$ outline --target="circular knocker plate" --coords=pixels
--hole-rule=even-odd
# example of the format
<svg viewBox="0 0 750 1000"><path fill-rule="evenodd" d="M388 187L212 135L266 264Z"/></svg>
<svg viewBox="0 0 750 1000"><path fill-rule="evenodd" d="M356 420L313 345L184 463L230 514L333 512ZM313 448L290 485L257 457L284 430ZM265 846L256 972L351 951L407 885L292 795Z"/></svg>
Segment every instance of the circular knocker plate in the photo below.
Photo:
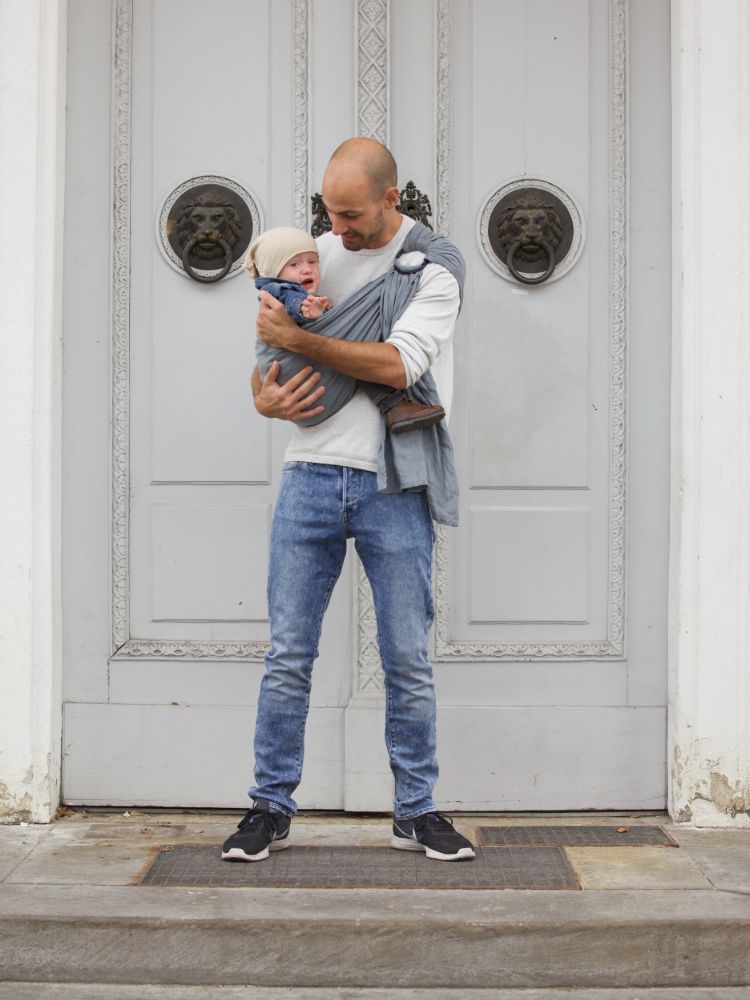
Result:
<svg viewBox="0 0 750 1000"><path fill-rule="evenodd" d="M257 201L250 192L233 179L218 175L203 175L188 179L171 191L163 201L157 217L156 241L164 257L174 269L200 283L211 284L239 273L244 254L251 241L262 231L262 218Z"/></svg>
<svg viewBox="0 0 750 1000"><path fill-rule="evenodd" d="M522 177L508 181L488 196L479 213L478 238L481 251L490 267L505 279L527 285L537 285L554 281L564 276L574 265L582 252L585 236L585 227L582 213L573 199L558 186L539 178Z"/></svg>

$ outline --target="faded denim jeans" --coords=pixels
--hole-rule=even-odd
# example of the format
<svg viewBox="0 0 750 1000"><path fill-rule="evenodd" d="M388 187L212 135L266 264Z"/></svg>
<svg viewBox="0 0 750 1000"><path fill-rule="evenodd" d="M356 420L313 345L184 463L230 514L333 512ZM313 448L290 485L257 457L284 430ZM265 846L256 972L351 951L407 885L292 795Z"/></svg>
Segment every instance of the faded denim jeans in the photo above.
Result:
<svg viewBox="0 0 750 1000"><path fill-rule="evenodd" d="M260 690L255 735L255 786L248 792L253 799L263 798L270 807L294 816L297 806L292 796L301 778L313 663L316 657L323 616L343 565L347 538L353 537L373 592L386 696L385 741L395 782L394 812L397 818L414 817L436 809L431 795L438 773L436 754L436 708L428 642L434 611L431 589L431 568L434 533L424 492L378 493L375 473L339 466L292 461L285 464L272 526L268 586L271 645Z"/></svg>

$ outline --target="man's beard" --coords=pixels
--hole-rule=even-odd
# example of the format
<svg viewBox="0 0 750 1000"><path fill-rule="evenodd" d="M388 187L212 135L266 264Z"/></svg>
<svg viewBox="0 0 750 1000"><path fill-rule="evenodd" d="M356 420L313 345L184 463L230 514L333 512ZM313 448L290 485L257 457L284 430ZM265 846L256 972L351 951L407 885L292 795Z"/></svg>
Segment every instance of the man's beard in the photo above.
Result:
<svg viewBox="0 0 750 1000"><path fill-rule="evenodd" d="M342 235L342 241L346 249L353 251L369 248L373 242L377 242L383 234L385 230L385 212L381 209L374 223L374 228L364 233L357 233L352 235L349 242Z"/></svg>

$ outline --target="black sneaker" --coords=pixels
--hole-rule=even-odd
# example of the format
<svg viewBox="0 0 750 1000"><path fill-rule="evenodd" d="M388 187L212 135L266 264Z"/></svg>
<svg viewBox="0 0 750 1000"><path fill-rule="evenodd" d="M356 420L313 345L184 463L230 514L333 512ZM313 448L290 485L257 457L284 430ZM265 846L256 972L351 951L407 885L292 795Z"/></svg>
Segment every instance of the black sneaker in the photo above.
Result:
<svg viewBox="0 0 750 1000"><path fill-rule="evenodd" d="M256 800L254 806L245 816L238 825L238 832L231 835L223 844L221 856L222 860L252 862L264 860L269 857L269 850L281 850L289 846L290 817L277 810L270 810L263 800Z"/></svg>
<svg viewBox="0 0 750 1000"><path fill-rule="evenodd" d="M457 861L475 858L475 852L471 842L456 831L450 818L435 811L410 819L394 820L391 844L394 849L415 851L423 850L428 858L444 861Z"/></svg>

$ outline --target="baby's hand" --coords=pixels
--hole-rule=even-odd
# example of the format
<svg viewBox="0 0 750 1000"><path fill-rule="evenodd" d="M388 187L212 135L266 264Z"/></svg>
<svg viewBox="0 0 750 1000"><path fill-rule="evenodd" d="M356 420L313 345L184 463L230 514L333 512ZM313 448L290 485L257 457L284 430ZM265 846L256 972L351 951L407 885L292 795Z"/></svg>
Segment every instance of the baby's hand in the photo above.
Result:
<svg viewBox="0 0 750 1000"><path fill-rule="evenodd" d="M332 301L326 296L321 296L309 295L303 302L301 308L302 315L309 320L319 318L326 311L332 308Z"/></svg>

